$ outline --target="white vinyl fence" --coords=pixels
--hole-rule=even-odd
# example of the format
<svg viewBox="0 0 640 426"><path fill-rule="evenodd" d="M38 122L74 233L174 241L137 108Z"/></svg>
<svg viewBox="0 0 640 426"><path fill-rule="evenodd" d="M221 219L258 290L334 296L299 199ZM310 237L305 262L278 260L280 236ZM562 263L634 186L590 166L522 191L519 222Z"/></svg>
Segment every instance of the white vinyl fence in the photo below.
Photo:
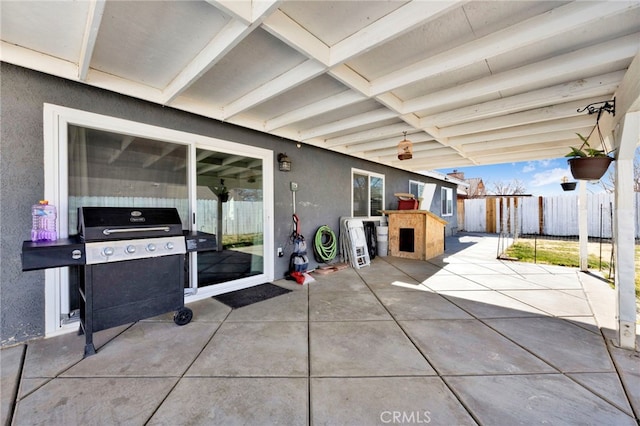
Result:
<svg viewBox="0 0 640 426"><path fill-rule="evenodd" d="M550 197L505 197L464 200L464 224L458 225L467 232L499 232L503 230L510 233L517 228L519 234L536 234L554 236L578 236L578 214L579 208L577 195L563 195ZM587 194L588 212L588 236L593 237L612 238L612 222L614 203L614 197L612 193ZM640 193L635 193L635 201L636 239L640 237Z"/></svg>

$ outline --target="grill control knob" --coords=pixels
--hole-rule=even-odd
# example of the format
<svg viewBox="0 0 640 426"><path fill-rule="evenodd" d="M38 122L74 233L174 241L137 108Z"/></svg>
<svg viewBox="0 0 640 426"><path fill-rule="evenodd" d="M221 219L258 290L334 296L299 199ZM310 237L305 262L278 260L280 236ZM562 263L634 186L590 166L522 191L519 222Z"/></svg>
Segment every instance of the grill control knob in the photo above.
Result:
<svg viewBox="0 0 640 426"><path fill-rule="evenodd" d="M132 254L136 252L136 247L132 245L128 245L126 248L126 252L130 254Z"/></svg>
<svg viewBox="0 0 640 426"><path fill-rule="evenodd" d="M151 243L150 243L146 246L146 250L150 252L154 252L156 249L156 248L155 244Z"/></svg>
<svg viewBox="0 0 640 426"><path fill-rule="evenodd" d="M102 251L102 255L106 257L108 257L114 254L114 249L111 247L105 247Z"/></svg>
<svg viewBox="0 0 640 426"><path fill-rule="evenodd" d="M173 242L167 242L165 246L167 248L165 249L171 250L175 247L174 246Z"/></svg>

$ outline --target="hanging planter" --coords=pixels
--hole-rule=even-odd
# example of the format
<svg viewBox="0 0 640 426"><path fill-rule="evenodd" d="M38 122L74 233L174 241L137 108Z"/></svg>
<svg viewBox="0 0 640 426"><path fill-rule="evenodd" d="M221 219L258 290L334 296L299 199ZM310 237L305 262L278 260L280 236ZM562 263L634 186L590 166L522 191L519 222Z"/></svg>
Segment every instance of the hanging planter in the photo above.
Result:
<svg viewBox="0 0 640 426"><path fill-rule="evenodd" d="M579 138L584 142L580 148L571 147L571 152L565 156L570 158L568 162L573 177L578 180L599 180L606 172L610 164L614 159L608 155L604 150L598 150L591 148L588 142L589 137L585 137L578 133ZM596 124L596 128L600 129Z"/></svg>
<svg viewBox="0 0 640 426"><path fill-rule="evenodd" d="M568 178L565 176L563 176L561 180L561 186L564 192L565 191L571 191L575 190L577 182L569 182Z"/></svg>
<svg viewBox="0 0 640 426"><path fill-rule="evenodd" d="M219 201L223 203L227 202L229 199L229 192L228 188L224 185L224 179L221 179L220 182L221 186L219 187L213 187L213 191L216 196L217 196Z"/></svg>
<svg viewBox="0 0 640 426"><path fill-rule="evenodd" d="M574 178L578 180L599 180L606 172L610 164L614 159L610 157L607 156L603 157L595 157L573 158L568 160L571 172ZM575 189L575 182L573 182L574 186Z"/></svg>
<svg viewBox="0 0 640 426"><path fill-rule="evenodd" d="M614 159L608 155L606 151L602 150L598 150L591 147L588 141L593 131L597 129L600 138L601 144L604 148L604 140L600 131L598 122L587 138L579 133L575 133L583 142L580 148L571 147L571 152L565 156L570 158L568 162L573 177L578 180L599 180L606 172L610 164Z"/></svg>
<svg viewBox="0 0 640 426"><path fill-rule="evenodd" d="M602 135L599 125L599 121L603 111L609 112L615 116L615 98L611 101L598 102L588 105L584 108L578 110L578 113L588 109L589 114L597 113L596 124L589 135L586 137L576 133L582 142L582 144L579 148L571 147L571 152L565 156L570 158L568 162L573 177L578 180L599 180L606 172L613 159L606 150L605 140ZM603 149L595 149L591 147L588 141L596 129L598 134L600 144ZM603 104L596 107L599 104Z"/></svg>

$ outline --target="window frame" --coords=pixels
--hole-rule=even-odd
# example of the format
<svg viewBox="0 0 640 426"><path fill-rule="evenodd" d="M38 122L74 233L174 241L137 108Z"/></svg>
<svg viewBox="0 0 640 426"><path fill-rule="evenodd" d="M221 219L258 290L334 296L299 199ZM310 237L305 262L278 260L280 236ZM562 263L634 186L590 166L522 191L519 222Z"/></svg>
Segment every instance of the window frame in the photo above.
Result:
<svg viewBox="0 0 640 426"><path fill-rule="evenodd" d="M382 179L382 184L381 193L382 197L381 204L381 210L385 209L385 189L386 181L385 176L386 175L366 170L354 168L351 169L351 217L365 218L369 219L382 217L382 213L374 216L371 215L371 211L372 207L371 202L371 181L372 177ZM367 188L367 198L368 202L367 209L367 216L355 216L354 201L354 177L356 174L366 176L368 181Z"/></svg>
<svg viewBox="0 0 640 426"><path fill-rule="evenodd" d="M453 216L453 188L443 186L441 189L441 216L444 217Z"/></svg>
<svg viewBox="0 0 640 426"><path fill-rule="evenodd" d="M425 186L425 182L413 180L409 180L409 190L408 192L412 194L418 199L422 197L424 193ZM416 185L418 189L418 194L414 194L412 191L412 185Z"/></svg>

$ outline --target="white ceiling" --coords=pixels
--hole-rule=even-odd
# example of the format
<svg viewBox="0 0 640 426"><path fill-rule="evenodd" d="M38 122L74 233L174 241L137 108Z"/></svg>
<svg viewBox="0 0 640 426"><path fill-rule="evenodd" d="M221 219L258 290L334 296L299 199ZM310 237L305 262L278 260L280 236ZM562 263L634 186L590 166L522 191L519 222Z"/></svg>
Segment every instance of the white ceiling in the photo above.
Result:
<svg viewBox="0 0 640 426"><path fill-rule="evenodd" d="M0 1L0 60L167 106L309 144L413 171L561 157L578 141L575 132L589 134L596 117L576 111L590 103L612 99L640 48L640 1L288 1L248 1L226 0L192 1ZM413 144L413 160L398 161L397 145L405 132ZM640 76L625 76L637 82Z"/></svg>

